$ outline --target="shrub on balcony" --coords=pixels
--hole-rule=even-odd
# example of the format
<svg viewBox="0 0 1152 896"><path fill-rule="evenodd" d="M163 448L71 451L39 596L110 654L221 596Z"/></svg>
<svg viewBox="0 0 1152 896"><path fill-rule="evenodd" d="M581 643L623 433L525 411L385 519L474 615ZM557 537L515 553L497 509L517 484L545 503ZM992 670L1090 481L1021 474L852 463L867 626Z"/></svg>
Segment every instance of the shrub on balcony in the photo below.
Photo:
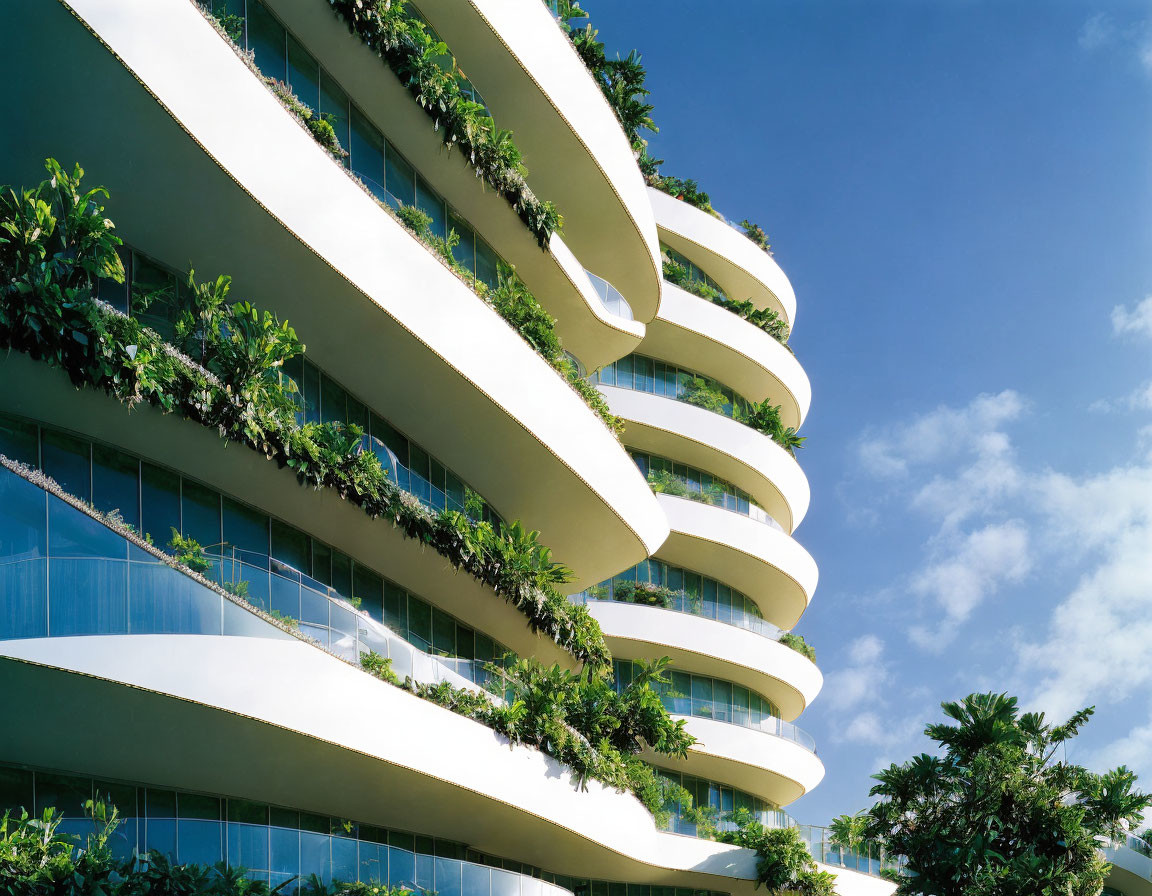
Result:
<svg viewBox="0 0 1152 896"><path fill-rule="evenodd" d="M724 293L701 280L692 277L686 267L665 257L663 261L663 279L699 297L706 299L735 314L770 335L786 347L790 333L788 325L778 313L771 309L759 309L749 300L736 301L728 298Z"/></svg>
<svg viewBox="0 0 1152 896"><path fill-rule="evenodd" d="M718 832L714 839L753 850L757 856L757 886L763 885L769 893L797 893L806 896L836 896L834 874L818 871L807 846L796 827L770 828L755 819L747 809L737 809L730 819L737 825L735 830Z"/></svg>
<svg viewBox="0 0 1152 896"><path fill-rule="evenodd" d="M432 121L448 149L458 145L467 161L484 181L508 201L536 238L541 248L547 248L553 232L560 229L561 217L552 203L538 199L527 185L523 156L513 141L511 132L499 128L483 106L466 95L453 72L444 71L439 60L449 53L447 46L434 40L423 23L407 14L404 0L329 0L330 6L353 33L384 61Z"/></svg>
<svg viewBox="0 0 1152 896"><path fill-rule="evenodd" d="M388 479L375 454L363 451L359 427L314 423L297 424L293 399L280 382L278 367L302 348L289 326L245 303L227 304L227 277L207 286L191 280L193 311L176 335L186 349L203 353L201 365L134 319L93 298L97 279L125 280L116 248L120 243L96 199L107 193L100 188L80 193L81 168L68 174L52 159L45 164L52 177L31 190L2 189L0 208L0 348L13 349L66 371L74 386L97 388L131 407L144 402L217 430L223 438L248 445L279 465L291 467L302 485L331 488L373 517L387 519L407 536L433 548L522 611L534 631L542 632L582 660L601 665L610 659L602 634L585 608L571 605L557 588L571 576L538 541L538 535L515 522L498 530L453 511L434 514Z"/></svg>
<svg viewBox="0 0 1152 896"><path fill-rule="evenodd" d="M721 506L724 502L725 491L722 487L714 483L697 489L691 489L685 479L667 470L649 471L647 479L653 491L658 494L667 494L714 506Z"/></svg>
<svg viewBox="0 0 1152 896"><path fill-rule="evenodd" d="M626 689L616 690L609 670L587 668L576 673L557 665L546 666L533 659L519 659L506 670L491 666L490 670L504 685L504 700L499 703L486 694L458 688L445 681L435 685L416 682L409 678L400 683L387 662L373 653L360 658L364 669L379 678L492 728L513 743L532 746L570 767L579 784L591 778L619 791L634 793L662 825L669 819L666 804L688 794L662 778L638 756L646 747L663 756L683 759L695 739L685 731L685 720L672 721L655 686L667 686L667 658L639 665L636 677Z"/></svg>
<svg viewBox="0 0 1152 896"><path fill-rule="evenodd" d="M748 409L738 409L734 418L769 437L795 457L795 450L802 447L807 438L798 436L795 428L784 426L780 414L780 406L770 405L770 399L766 399L762 402L750 405Z"/></svg>
<svg viewBox="0 0 1152 896"><path fill-rule="evenodd" d="M781 634L779 641L782 645L786 646L799 653L812 662L816 662L816 654L814 648L808 644L805 638L802 635L786 632Z"/></svg>
<svg viewBox="0 0 1152 896"><path fill-rule="evenodd" d="M540 304L511 267L502 263L499 268L497 287L491 288L455 259L452 250L460 238L451 228L444 239L431 230L431 217L415 206L404 206L395 212L400 221L419 239L426 244L489 305L543 358L562 376L617 438L624 430L624 421L612 413L600 392L581 376L576 366L565 352L560 338L555 329L555 321Z"/></svg>
<svg viewBox="0 0 1152 896"><path fill-rule="evenodd" d="M662 585L645 582L635 582L623 580L617 580L613 587L613 599L617 601L653 606L669 609L678 595L674 590Z"/></svg>

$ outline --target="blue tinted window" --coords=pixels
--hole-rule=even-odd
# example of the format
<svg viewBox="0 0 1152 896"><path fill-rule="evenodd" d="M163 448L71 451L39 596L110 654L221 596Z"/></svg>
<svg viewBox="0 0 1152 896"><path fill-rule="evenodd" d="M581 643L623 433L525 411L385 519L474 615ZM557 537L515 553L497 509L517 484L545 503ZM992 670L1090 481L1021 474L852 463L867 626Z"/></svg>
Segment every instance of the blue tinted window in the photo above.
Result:
<svg viewBox="0 0 1152 896"><path fill-rule="evenodd" d="M92 466L93 478L93 505L103 513L117 512L126 524L139 528L140 523L139 502L139 460L117 450L100 445L94 445Z"/></svg>
<svg viewBox="0 0 1152 896"><path fill-rule="evenodd" d="M19 461L33 467L40 466L39 455L38 432L36 424L0 414L0 453L12 460Z"/></svg>
<svg viewBox="0 0 1152 896"><path fill-rule="evenodd" d="M216 492L186 478L182 483L182 496L181 500L183 531L183 536L195 539L203 548L218 547L221 541L220 496Z"/></svg>
<svg viewBox="0 0 1152 896"><path fill-rule="evenodd" d="M55 480L64 491L84 501L91 500L90 444L86 441L66 434L47 429L43 434L42 450L43 468L44 472Z"/></svg>
<svg viewBox="0 0 1152 896"><path fill-rule="evenodd" d="M351 109L351 131L350 162L352 170L359 176L376 196L383 201L386 197L384 186L384 141L382 136L354 105Z"/></svg>
<svg viewBox="0 0 1152 896"><path fill-rule="evenodd" d="M267 76L283 82L287 82L286 31L259 0L248 0L248 37L249 49L254 53L256 66Z"/></svg>

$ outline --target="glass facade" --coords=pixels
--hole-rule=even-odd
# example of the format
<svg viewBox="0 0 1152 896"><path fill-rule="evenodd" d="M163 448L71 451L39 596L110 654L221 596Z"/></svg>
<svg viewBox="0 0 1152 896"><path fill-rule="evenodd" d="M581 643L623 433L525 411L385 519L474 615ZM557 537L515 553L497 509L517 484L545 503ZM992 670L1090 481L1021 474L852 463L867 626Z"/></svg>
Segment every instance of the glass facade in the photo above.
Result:
<svg viewBox="0 0 1152 896"><path fill-rule="evenodd" d="M589 588L574 597L586 600L620 600L616 595L616 583L645 583L669 589L673 592L669 609L730 624L776 640L782 633L780 629L763 619L758 606L743 593L710 577L654 559L648 559L610 579Z"/></svg>
<svg viewBox="0 0 1152 896"><path fill-rule="evenodd" d="M349 154L344 163L378 199L397 209L403 206L417 206L431 217L431 232L444 239L452 229L460 238L452 254L479 280L494 289L498 284L498 271L502 259L426 180L352 101L345 90L291 32L258 0L216 0L217 11L241 16L246 20L239 43L254 55L255 64L265 76L285 83L314 113L329 120L341 145ZM482 99L464 75L453 67L451 54L440 57L437 64L456 74L458 82L470 99L484 105Z"/></svg>
<svg viewBox="0 0 1152 896"><path fill-rule="evenodd" d="M709 719L745 727L793 741L811 752L815 753L815 742L806 732L780 718L779 709L769 700L756 692L735 683L700 675L691 674L673 669L668 674L669 684L655 686L665 707L671 714ZM613 668L617 690L622 690L631 684L639 668L638 664L630 660L613 660Z"/></svg>
<svg viewBox="0 0 1152 896"><path fill-rule="evenodd" d="M501 659L508 651L504 646L388 580L378 572L308 534L191 479L118 450L17 418L0 415L0 454L40 468L78 498L119 516L162 546L169 542L172 529L198 541L213 561L206 575L230 590L240 591L251 604L299 620L302 629L331 649L357 636L356 615L331 603L330 597L348 600L421 651L466 661L462 671ZM51 595L44 575L61 568L51 564L71 563L70 575L107 576L87 592L64 588L62 580L52 579L63 600L72 594L67 615L97 612L83 605L119 601L130 571L142 566L158 568L150 576L175 575L162 586L186 592L196 583L133 546L108 528L5 469L0 478L13 497L0 505L0 605L12 601L6 637L45 636ZM83 518L75 523L97 540L60 541L50 528L52 517L43 515L46 500L66 518ZM121 632L112 614L106 620L111 629L98 626L84 633ZM139 578L141 598L154 599L155 588ZM128 564L118 573L116 564L91 562L96 558ZM33 624L28 613L43 621ZM36 506L21 510L29 500Z"/></svg>
<svg viewBox="0 0 1152 896"><path fill-rule="evenodd" d="M84 801L97 800L116 806L122 821L110 844L118 857L129 858L134 851L157 850L179 863L213 864L221 861L247 869L247 876L275 885L314 874L327 884L335 881L376 883L450 896L567 896L557 886L539 878L467 860L468 849L455 842L247 800L4 766L0 766L0 811L25 809L34 815L51 806L66 815L60 831L81 837L93 831L93 823L83 816ZM282 892L296 892L291 883Z"/></svg>
<svg viewBox="0 0 1152 896"><path fill-rule="evenodd" d="M770 828L780 828L795 825L792 818L773 804L754 796L719 783L672 771L656 769L661 777L684 788L691 796L690 808L704 811L719 830L735 830L737 826L729 820L734 810L743 809L751 813L756 820ZM674 833L692 836L698 835L697 823L685 816L686 806L676 800L665 805L671 816L664 829Z"/></svg>
<svg viewBox="0 0 1152 896"><path fill-rule="evenodd" d="M730 483L709 473L671 459L628 448L629 453L648 481L662 493L694 500L744 515L783 531L783 529L768 512L754 502L749 494Z"/></svg>
<svg viewBox="0 0 1152 896"><path fill-rule="evenodd" d="M750 403L727 386L696 372L634 353L608 365L590 376L591 382L658 395L701 406L699 397L702 390L717 396L720 402L718 407L709 409L728 417L736 419L750 411Z"/></svg>
<svg viewBox="0 0 1152 896"><path fill-rule="evenodd" d="M281 375L294 385L298 422L324 422L359 426L364 432L363 447L375 453L390 478L403 489L413 494L434 511L451 509L498 526L502 523L489 504L450 470L392 426L301 353L284 365ZM130 314L157 331L166 341L173 338L175 325L181 311L187 308L186 277L128 248L119 251L127 274L125 285L103 280L99 285L99 297L122 312ZM155 313L159 294L166 310L163 315ZM51 451L63 458L68 448L52 447ZM78 494L58 477L54 477L70 492Z"/></svg>

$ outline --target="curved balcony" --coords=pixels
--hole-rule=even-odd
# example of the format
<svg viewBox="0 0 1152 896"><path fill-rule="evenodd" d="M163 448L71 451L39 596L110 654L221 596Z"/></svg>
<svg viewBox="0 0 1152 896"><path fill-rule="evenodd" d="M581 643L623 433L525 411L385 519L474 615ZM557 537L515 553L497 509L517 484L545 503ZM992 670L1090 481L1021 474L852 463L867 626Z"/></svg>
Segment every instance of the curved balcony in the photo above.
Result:
<svg viewBox="0 0 1152 896"><path fill-rule="evenodd" d="M594 288L597 295L605 309L610 313L618 317L628 320L633 320L633 313L631 307L617 289L606 280L590 271L585 271Z"/></svg>
<svg viewBox="0 0 1152 896"><path fill-rule="evenodd" d="M1104 857L1112 866L1106 880L1106 893L1108 886L1124 896L1152 896L1152 847L1139 838L1129 835L1123 843L1115 843L1104 846L1102 852Z"/></svg>
<svg viewBox="0 0 1152 896"><path fill-rule="evenodd" d="M658 226L660 238L674 249L696 262L713 276L727 295L734 300L750 299L758 308L771 308L783 317L791 328L794 324L796 305L795 294L786 276L773 259L743 235L725 222L654 188L648 188L648 194Z"/></svg>
<svg viewBox="0 0 1152 896"><path fill-rule="evenodd" d="M264 557L262 567L234 556L212 556L203 575L241 597L235 602L177 569L67 502L0 465L0 545L0 640L88 636L169 634L290 639L294 636L244 607L241 601L279 618L310 642L356 666L362 654L372 651L391 660L396 675L431 684L447 682L456 687L476 690L490 680L482 662L429 656L366 613L358 611L323 584Z"/></svg>
<svg viewBox="0 0 1152 896"><path fill-rule="evenodd" d="M659 251L656 228L643 180L618 120L568 40L542 3L531 0L508 2L501 0L419 0L419 9L435 27L489 103L501 127L511 129L525 156L533 189L556 202L564 217L564 237L581 261L618 288L641 323L655 317L661 294Z"/></svg>
<svg viewBox="0 0 1152 896"><path fill-rule="evenodd" d="M18 354L0 359L0 381L21 382L21 390L0 390L0 410L37 420L45 426L90 435L103 443L203 482L211 482L218 491L333 546L415 594L433 596L437 607L498 641L519 655L535 655L545 662L571 666L576 661L550 639L530 632L524 615L472 577L458 572L448 561L403 534L386 520L370 520L360 508L327 490L302 489L291 470L281 469L255 452L222 441L214 430L165 414L147 405L130 411L117 401L95 392L75 390L65 374Z"/></svg>
<svg viewBox="0 0 1152 896"><path fill-rule="evenodd" d="M723 580L755 601L766 620L784 629L792 628L805 610L817 584L818 572L812 556L790 536L749 518L723 509L668 495L658 495L659 502L669 521L672 533L655 555L660 559Z"/></svg>
<svg viewBox="0 0 1152 896"><path fill-rule="evenodd" d="M817 786L824 776L824 765L814 752L814 745L809 735L789 723L776 719L767 720L756 728L725 721L687 715L674 715L673 719L685 719L687 732L697 739L685 760L658 758L661 765L732 785L781 806L787 805ZM648 760L657 761L654 755L647 755Z"/></svg>
<svg viewBox="0 0 1152 896"><path fill-rule="evenodd" d="M0 727L0 751L8 761L96 776L233 796L403 830L431 831L483 853L529 859L547 855L549 872L585 878L593 867L597 876L616 881L718 890L740 896L754 896L755 857L750 850L659 832L651 816L635 799L590 780L582 790L566 768L531 748L514 747L485 727L375 679L304 643L253 638L139 635L0 641L0 709L7 718L38 718L39 724ZM74 731L85 730L85 749L76 753Z"/></svg>
<svg viewBox="0 0 1152 896"><path fill-rule="evenodd" d="M727 680L759 692L776 704L785 720L794 720L817 695L824 681L817 666L797 652L773 639L726 623L672 610L632 603L592 600L586 605L600 624L613 656L624 659L638 659L667 655L676 669Z"/></svg>
<svg viewBox="0 0 1152 896"><path fill-rule="evenodd" d="M163 261L196 259L197 270L232 272L238 293L290 320L325 369L487 496L504 519L523 519L587 585L650 554L665 538L667 527L648 488L609 431L570 388L503 320L356 185L296 123L187 0L117 3L78 0L68 9L58 4L35 4L14 9L12 27L26 36L6 59L15 70L47 55L70 60L0 103L14 127L40 135L36 144L8 141L0 152L0 161L14 183L38 181L44 146L61 159L83 158L93 180L113 191L109 211L121 232L143 251ZM65 104L85 109L88 114L31 120L34 111ZM130 152L123 148L125 132L134 134Z"/></svg>
<svg viewBox="0 0 1152 896"><path fill-rule="evenodd" d="M756 402L768 399L779 406L784 426L800 428L811 404L811 386L807 375L793 354L769 334L722 307L665 282L663 299L657 318L649 323L643 345L644 353L659 359L690 367L731 386L737 392Z"/></svg>
<svg viewBox="0 0 1152 896"><path fill-rule="evenodd" d="M627 421L623 439L630 447L674 459L707 471L743 489L789 534L800 524L809 507L810 491L807 479L797 461L769 437L735 420L673 398L612 386L598 385L613 413Z"/></svg>
<svg viewBox="0 0 1152 896"><path fill-rule="evenodd" d="M557 327L567 347L591 370L632 350L644 335L644 324L606 312L588 284L577 258L559 235L554 235L548 249L543 252L505 198L479 185L473 169L463 164L445 164L442 136L402 84L364 43L353 36L327 5L298 0L264 0L291 32L305 40L308 48L371 121L378 123L390 142L403 155L417 163L421 178L449 201L455 212L481 227L483 238L513 267L548 312L557 320ZM562 203L558 205L567 220L567 206ZM522 144L520 132L515 133L516 143ZM497 120L505 128L502 110ZM384 197L384 188L378 186L377 195ZM546 189L540 195L555 199Z"/></svg>

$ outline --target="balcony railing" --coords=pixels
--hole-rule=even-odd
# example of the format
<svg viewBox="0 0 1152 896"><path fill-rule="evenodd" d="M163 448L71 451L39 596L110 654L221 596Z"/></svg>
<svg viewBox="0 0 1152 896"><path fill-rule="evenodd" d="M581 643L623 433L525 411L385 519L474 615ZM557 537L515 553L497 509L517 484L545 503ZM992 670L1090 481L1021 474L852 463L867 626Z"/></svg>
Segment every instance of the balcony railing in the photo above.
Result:
<svg viewBox="0 0 1152 896"><path fill-rule="evenodd" d="M612 284L590 271L585 271L595 291L605 309L615 316L629 320L633 320L634 316L630 305Z"/></svg>
<svg viewBox="0 0 1152 896"><path fill-rule="evenodd" d="M773 716L755 717L745 709L718 703L712 700L662 694L661 699L669 713L677 716L701 718L735 725L785 739L798 745L815 755L817 751L814 738L798 726Z"/></svg>
<svg viewBox="0 0 1152 896"><path fill-rule="evenodd" d="M718 508L750 519L756 522L770 527L778 531L785 532L783 526L779 523L763 508L749 502L746 509L731 506L731 502L725 501L713 501L706 492L692 492L686 495L676 494L662 491L656 493L683 500Z"/></svg>
<svg viewBox="0 0 1152 896"><path fill-rule="evenodd" d="M716 621L742 629L777 642L783 634L782 630L763 619L746 613L732 612L729 618L724 618L704 612L704 605L700 598L689 594L682 590L673 592L668 606L651 603L642 603L634 601L619 601L609 593L599 596L590 589L570 596L570 600L576 603L586 604L590 601L634 603Z"/></svg>

